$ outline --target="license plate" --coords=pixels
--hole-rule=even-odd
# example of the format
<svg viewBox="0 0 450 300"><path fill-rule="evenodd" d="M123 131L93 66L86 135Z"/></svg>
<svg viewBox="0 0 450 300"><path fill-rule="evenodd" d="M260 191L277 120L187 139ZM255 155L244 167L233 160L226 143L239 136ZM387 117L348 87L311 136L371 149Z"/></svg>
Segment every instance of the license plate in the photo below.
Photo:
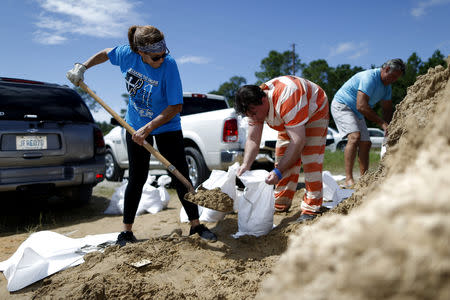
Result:
<svg viewBox="0 0 450 300"><path fill-rule="evenodd" d="M47 136L35 136L28 135L24 136L16 136L16 149L19 150L40 150L47 149Z"/></svg>

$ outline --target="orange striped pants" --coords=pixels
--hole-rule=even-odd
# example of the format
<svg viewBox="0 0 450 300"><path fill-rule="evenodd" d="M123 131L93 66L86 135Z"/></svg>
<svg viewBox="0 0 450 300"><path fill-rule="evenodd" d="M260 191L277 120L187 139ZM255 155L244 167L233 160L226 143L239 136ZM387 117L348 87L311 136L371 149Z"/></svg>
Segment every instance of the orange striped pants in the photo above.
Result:
<svg viewBox="0 0 450 300"><path fill-rule="evenodd" d="M275 188L275 210L280 211L288 211L297 188L300 170L303 162L303 168L305 180L306 193L301 204L301 209L303 214L315 214L319 212L323 199L322 171L324 154L326 143L326 138L329 120L328 103L322 111L313 116L305 126L306 138L306 142L301 154L300 159L289 169L283 172L283 177ZM291 140L284 130L278 133L278 137L276 145L276 161L278 162L283 156L287 147Z"/></svg>

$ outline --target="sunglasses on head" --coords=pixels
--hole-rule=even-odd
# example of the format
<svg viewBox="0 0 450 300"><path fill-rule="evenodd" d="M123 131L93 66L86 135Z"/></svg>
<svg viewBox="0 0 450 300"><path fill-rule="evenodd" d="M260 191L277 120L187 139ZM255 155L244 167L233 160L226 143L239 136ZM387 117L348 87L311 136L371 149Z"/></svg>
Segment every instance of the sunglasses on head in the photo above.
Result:
<svg viewBox="0 0 450 300"><path fill-rule="evenodd" d="M150 56L150 58L153 59L151 60L155 62L161 59L166 57L170 52L168 48L167 50L164 54L155 56Z"/></svg>

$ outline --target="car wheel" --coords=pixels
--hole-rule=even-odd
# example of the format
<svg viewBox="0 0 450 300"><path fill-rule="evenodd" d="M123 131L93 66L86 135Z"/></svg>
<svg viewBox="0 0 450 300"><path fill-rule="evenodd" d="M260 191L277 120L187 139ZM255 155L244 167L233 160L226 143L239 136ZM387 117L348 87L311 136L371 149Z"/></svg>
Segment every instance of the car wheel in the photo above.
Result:
<svg viewBox="0 0 450 300"><path fill-rule="evenodd" d="M93 185L89 184L86 184L82 185L64 188L62 191L62 196L68 199L72 205L79 206L84 205L89 203L92 197Z"/></svg>
<svg viewBox="0 0 450 300"><path fill-rule="evenodd" d="M344 151L347 144L347 142L346 141L338 143L338 146L337 144L336 149L341 150L339 151Z"/></svg>
<svg viewBox="0 0 450 300"><path fill-rule="evenodd" d="M188 165L189 173L189 177L191 181L194 188L195 188L207 179L210 173L209 169L208 169L201 153L196 149L192 147L185 147L186 160Z"/></svg>
<svg viewBox="0 0 450 300"><path fill-rule="evenodd" d="M105 171L105 176L108 181L122 181L124 173L124 169L121 169L118 165L110 149L109 148L106 152L105 157L106 170Z"/></svg>

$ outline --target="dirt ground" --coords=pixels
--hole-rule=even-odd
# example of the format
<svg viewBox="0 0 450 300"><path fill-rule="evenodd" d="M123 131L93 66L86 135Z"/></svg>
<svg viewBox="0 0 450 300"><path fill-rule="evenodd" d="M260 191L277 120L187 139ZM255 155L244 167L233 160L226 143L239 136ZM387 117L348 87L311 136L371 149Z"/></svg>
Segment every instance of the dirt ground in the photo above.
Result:
<svg viewBox="0 0 450 300"><path fill-rule="evenodd" d="M141 242L121 248L114 246L103 253L89 254L85 257L85 263L81 265L56 274L14 293L9 293L6 288L7 283L4 276L0 276L0 299L60 298L71 299L112 299L117 298L180 299L231 299L254 298L263 279L267 277L280 255L286 250L288 234L296 227L290 225L299 215L299 204L304 190L298 190L296 196L296 200L290 212L274 215L274 223L280 225L266 236L258 238L246 236L236 240L230 236L238 231L237 213L227 214L224 220L216 223L205 223L220 239L215 243L206 243L197 237L188 237L189 225L180 222L179 216L181 204L173 193L167 209L153 215L147 214L136 217L134 233ZM55 226L52 231L74 238L83 237L90 234L110 233L121 230L122 216L100 215L107 206L109 200L104 197L94 196L93 203L89 205L91 217L83 218L80 212L74 212L79 216L79 220L69 220L67 226ZM7 259L16 251L18 246L28 237L29 233L0 236L0 261ZM104 182L95 188L94 194L104 194L104 190L120 186L116 183ZM152 261L151 265L137 270L128 263L147 258Z"/></svg>
<svg viewBox="0 0 450 300"><path fill-rule="evenodd" d="M175 198L170 201L169 208L155 215L144 215L137 217L134 229L136 235L142 242L121 248L111 246L103 253L88 254L84 264L58 273L18 292L8 294L4 277L0 276L0 299L231 299L450 299L450 179L448 175L450 164L450 70L438 67L418 78L415 85L408 89L408 94L399 106L389 127L388 150L377 171L365 175L358 181L355 194L336 208L312 222L297 224L293 222L299 215L299 202L304 192L298 190L291 212L275 215L274 223L278 226L268 234L258 238L246 236L236 240L230 236L237 231L237 214L228 214L223 221L208 224L209 228L219 236L217 243L204 243L197 237L187 237L188 225L179 222L179 203ZM88 212L86 218L68 220L65 226L55 226L52 230L75 238L87 235L120 231L121 217L100 215L94 212ZM17 234L0 236L0 260L7 259L30 234ZM95 197L91 209L100 211L106 207L107 198ZM127 263L147 258L153 263L140 269L133 268Z"/></svg>

